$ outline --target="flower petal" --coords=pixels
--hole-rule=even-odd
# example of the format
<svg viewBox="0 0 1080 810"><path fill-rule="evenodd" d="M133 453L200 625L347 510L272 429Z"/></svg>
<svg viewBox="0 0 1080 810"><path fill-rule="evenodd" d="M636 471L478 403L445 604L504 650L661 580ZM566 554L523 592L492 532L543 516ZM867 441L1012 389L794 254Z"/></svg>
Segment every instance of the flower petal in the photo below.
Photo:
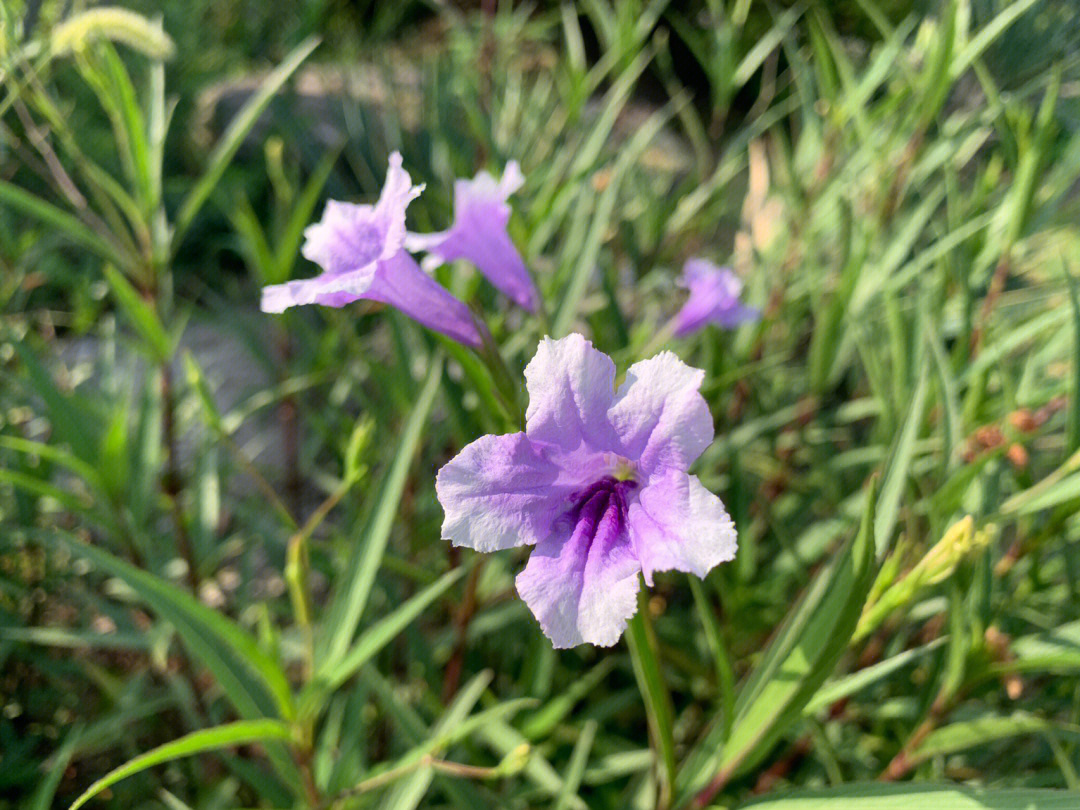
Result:
<svg viewBox="0 0 1080 810"><path fill-rule="evenodd" d="M402 168L402 158L399 152L395 151L390 155L386 180L375 208L376 215L384 224L384 247L380 258L388 259L402 248L406 236L405 217L406 209L410 202L422 193L424 185L412 185L410 174Z"/></svg>
<svg viewBox="0 0 1080 810"><path fill-rule="evenodd" d="M551 534L554 524L565 509L572 485L557 483L561 471L548 460L541 447L536 446L522 433L501 436L487 435L469 444L439 471L436 481L436 493L445 514L441 536L457 545L485 552L539 542Z"/></svg>
<svg viewBox="0 0 1080 810"><path fill-rule="evenodd" d="M488 172L481 172L471 180L455 181L455 222L449 230L434 233L406 235L405 246L410 251L427 251L429 255L424 262L425 269L447 262L464 259L470 262L498 289L528 311L536 311L539 301L539 294L520 254L505 230L511 213L506 198L522 184L523 178L516 163L512 161L506 166L502 179L497 182Z"/></svg>
<svg viewBox="0 0 1080 810"><path fill-rule="evenodd" d="M305 241L301 250L303 256L318 265L327 274L335 276L372 264L381 256L385 240L385 223L375 216L375 209L369 205L330 200L327 204L320 222L309 225L304 231Z"/></svg>
<svg viewBox="0 0 1080 810"><path fill-rule="evenodd" d="M607 501L603 515L583 516L574 527L562 520L551 535L536 545L525 568L516 578L517 590L535 616L555 648L569 648L585 642L605 647L616 643L624 631L628 620L635 613L639 566L617 513L617 507L613 501Z"/></svg>
<svg viewBox="0 0 1080 810"><path fill-rule="evenodd" d="M296 280L281 284L264 287L262 291L261 308L264 312L280 313L289 308L298 305L317 304L334 307L339 307L363 297L371 285L376 268L374 263L353 271L338 274L324 273L310 279Z"/></svg>
<svg viewBox="0 0 1080 810"><path fill-rule="evenodd" d="M734 558L737 547L736 530L720 499L704 487L697 478L675 470L668 471L649 482L628 509L629 534L646 581L651 587L653 571L676 570L692 573L702 578L716 565Z"/></svg>
<svg viewBox="0 0 1080 810"><path fill-rule="evenodd" d="M714 433L713 422L706 403L698 390L704 377L703 371L689 367L671 352L662 352L652 358L631 365L608 414L611 423L621 440L624 455L636 462L642 475L647 478L655 471L669 467L684 471L711 443Z"/></svg>
<svg viewBox="0 0 1080 810"><path fill-rule="evenodd" d="M742 280L730 268L717 266L703 259L693 258L684 264L683 280L689 292L688 298L676 316L675 336L684 337L710 323L715 323L726 329L732 329L743 323L756 320L761 316L758 310L742 305L739 299L743 286Z"/></svg>
<svg viewBox="0 0 1080 810"><path fill-rule="evenodd" d="M391 305L425 326L443 334L460 343L478 348L483 343L476 321L467 306L452 295L421 269L410 255L402 249L388 259L378 262L372 281L363 297Z"/></svg>
<svg viewBox="0 0 1080 810"><path fill-rule="evenodd" d="M325 273L336 275L367 266L380 259L387 259L400 250L405 238L405 211L410 202L422 192L424 186L413 186L409 175L402 167L402 156L395 151L390 157L386 181L375 206L331 200L327 203L322 219L306 228L302 255L322 268Z"/></svg>
<svg viewBox="0 0 1080 810"><path fill-rule="evenodd" d="M546 337L540 342L536 354L524 370L529 399L526 417L526 432L531 439L556 445L567 451L575 451L585 443L597 450L610 450L618 445L607 416L614 394L615 365L607 355L595 349L592 344L578 333L556 340Z"/></svg>

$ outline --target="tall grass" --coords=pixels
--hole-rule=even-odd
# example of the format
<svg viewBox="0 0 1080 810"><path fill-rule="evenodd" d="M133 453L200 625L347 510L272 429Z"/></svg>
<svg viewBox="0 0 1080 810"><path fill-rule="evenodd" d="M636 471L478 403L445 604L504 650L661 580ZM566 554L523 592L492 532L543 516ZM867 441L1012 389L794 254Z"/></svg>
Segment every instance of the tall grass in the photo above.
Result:
<svg viewBox="0 0 1080 810"><path fill-rule="evenodd" d="M417 79L405 87L394 54L371 54L391 91L378 107L338 98L345 143L301 176L310 122L294 119L250 150L249 133L317 46L305 40L264 79L206 156L199 176L168 174L188 128L171 114L168 32L145 18L88 11L24 41L4 11L0 113L0 303L0 782L4 807L66 807L84 800L119 807L675 807L872 808L1059 808L1075 803L1080 732L1077 507L1080 503L1080 343L1077 54L1068 50L1016 80L999 67L1012 35L1051 11L1029 0L994 7L959 1L895 23L871 2L859 3L875 39L844 36L823 3L771 10L768 5L708 2L699 19L657 1L440 14L441 47L414 56ZM417 230L446 226L453 178L520 160L526 177L510 227L547 301L539 318L524 317L462 265L440 268L438 279L484 314L514 380L544 334L587 333L622 366L664 347L702 369L718 437L694 470L726 503L739 530L739 556L704 579L661 574L626 645L555 652L513 590L520 555L459 552L440 539L434 471L475 436L514 429L514 406L481 362L384 309L303 310L272 320L255 312L259 286L312 272L297 258L302 233L331 185L369 198L393 148L428 191L409 211ZM675 341L661 328L677 307L676 273L691 254L731 263L764 313L760 323ZM262 381L235 400L183 337L202 325L241 350ZM248 275L193 296L183 262L200 255L241 264ZM673 45L693 52L708 92L691 92ZM97 348L90 362L66 363L60 347L85 334ZM74 98L96 103L86 129L70 126ZM662 103L643 102L642 84L662 86Z"/></svg>

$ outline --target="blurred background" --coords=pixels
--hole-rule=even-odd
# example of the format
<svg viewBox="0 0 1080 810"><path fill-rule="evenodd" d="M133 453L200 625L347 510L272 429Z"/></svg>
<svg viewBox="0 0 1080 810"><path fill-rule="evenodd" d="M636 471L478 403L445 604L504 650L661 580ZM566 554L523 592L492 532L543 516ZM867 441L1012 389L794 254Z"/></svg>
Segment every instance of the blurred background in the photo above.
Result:
<svg viewBox="0 0 1080 810"><path fill-rule="evenodd" d="M453 355L430 387L439 341L401 316L370 303L268 316L258 312L260 286L315 274L298 247L328 198L368 202L378 193L392 149L426 191L408 210L413 230L444 229L452 219L452 180L520 161L525 177L509 228L547 301L547 323L534 323L462 265L440 268L438 279L485 316L515 376L545 333L585 332L624 368L643 352L680 303L679 271L690 255L733 266L763 319L729 333L713 328L668 346L700 368L719 437L695 469L735 517L740 555L693 589L679 576L660 576L648 602L672 698L672 738L679 756L692 752L806 584L857 526L871 475L883 479L885 561L897 582L927 558L934 568L843 650L829 693L795 712L759 756L722 787L717 807L780 790L878 778L948 779L1012 787L1080 787L1080 593L1080 400L1080 8L1070 0L578 2L136 2L106 7L76 0L0 0L0 808L67 807L93 780L152 746L246 713L228 680L186 636L224 616L298 684L306 680L305 639L356 581L373 574L345 641L436 584L407 622L381 625L382 639L327 697L302 763L308 806L652 807L657 800L648 724L625 647L554 652L512 590L521 557L452 552L440 538L433 472L475 436L513 429L474 388L468 355ZM98 807L300 807L270 749L255 744L163 764L110 787ZM347 795L351 786L468 714L527 699L439 748L453 760L493 769L525 741L534 751L524 771ZM971 514L979 541L948 530ZM71 542L106 550L109 560L85 556Z"/></svg>

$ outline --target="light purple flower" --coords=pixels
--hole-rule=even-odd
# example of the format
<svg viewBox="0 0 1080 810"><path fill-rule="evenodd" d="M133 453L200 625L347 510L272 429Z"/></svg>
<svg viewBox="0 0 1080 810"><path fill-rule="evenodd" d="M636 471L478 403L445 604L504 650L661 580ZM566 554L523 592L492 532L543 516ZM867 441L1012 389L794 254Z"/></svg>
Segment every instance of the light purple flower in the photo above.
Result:
<svg viewBox="0 0 1080 810"><path fill-rule="evenodd" d="M675 336L684 337L712 322L726 329L732 329L743 323L754 321L760 318L760 310L745 306L738 300L743 287L742 281L730 268L719 267L704 259L692 258L685 263L683 271L683 282L689 291L689 297L676 316Z"/></svg>
<svg viewBox="0 0 1080 810"><path fill-rule="evenodd" d="M427 251L423 266L429 270L447 262L464 259L474 264L493 285L527 310L535 313L540 297L522 258L506 232L511 211L507 198L522 185L524 179L516 162L511 160L505 167L501 180L497 181L484 170L471 180L460 179L455 182L454 191L455 220L450 230L424 234L409 233L406 239L406 247L412 251Z"/></svg>
<svg viewBox="0 0 1080 810"><path fill-rule="evenodd" d="M293 306L311 304L338 307L360 299L374 300L391 305L431 329L442 333L459 342L476 347L483 343L477 326L469 309L425 273L404 249L406 207L423 191L423 186L412 186L409 174L403 169L400 153L390 155L387 180L375 206L334 201L328 202L321 221L306 228L302 255L321 267L323 272L317 277L264 287L260 306L264 312L281 312Z"/></svg>
<svg viewBox="0 0 1080 810"><path fill-rule="evenodd" d="M441 535L455 544L487 552L523 545L536 545L527 564L515 581L519 593L557 649L588 643L609 647L619 639L636 608L640 572L650 586L654 571L676 569L704 577L715 565L734 558L737 532L721 501L686 470L713 440L713 422L699 389L704 375L667 351L633 365L616 391L614 362L577 333L559 340L544 339L524 372L530 399L524 433L484 436L468 445L437 474L436 491L445 514Z"/></svg>

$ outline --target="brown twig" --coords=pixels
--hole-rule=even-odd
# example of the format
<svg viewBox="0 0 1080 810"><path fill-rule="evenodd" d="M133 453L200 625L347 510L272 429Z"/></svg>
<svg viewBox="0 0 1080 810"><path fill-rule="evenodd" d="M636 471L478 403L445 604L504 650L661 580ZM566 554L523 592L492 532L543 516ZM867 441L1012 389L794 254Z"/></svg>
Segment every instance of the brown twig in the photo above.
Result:
<svg viewBox="0 0 1080 810"><path fill-rule="evenodd" d="M162 436L166 454L166 465L161 484L163 493L169 502L176 533L178 548L187 566L187 578L193 594L198 595L200 583L192 544L184 519L180 498L182 487L175 422L175 407L173 399L173 379L171 363L167 359L160 366L161 379L160 390L162 401Z"/></svg>
<svg viewBox="0 0 1080 810"><path fill-rule="evenodd" d="M467 635L468 627L477 610L477 588L485 559L481 556L473 565L466 582L462 602L454 621L456 639L454 648L445 668L442 695L443 704L448 705L458 689L463 669L467 643ZM458 549L453 549L456 555Z"/></svg>
<svg viewBox="0 0 1080 810"><path fill-rule="evenodd" d="M970 340L969 354L972 359L978 352L983 334L998 300L1003 292L1011 267L1011 262L1007 254L1000 259L995 269L988 291L981 310L978 322L972 332Z"/></svg>

